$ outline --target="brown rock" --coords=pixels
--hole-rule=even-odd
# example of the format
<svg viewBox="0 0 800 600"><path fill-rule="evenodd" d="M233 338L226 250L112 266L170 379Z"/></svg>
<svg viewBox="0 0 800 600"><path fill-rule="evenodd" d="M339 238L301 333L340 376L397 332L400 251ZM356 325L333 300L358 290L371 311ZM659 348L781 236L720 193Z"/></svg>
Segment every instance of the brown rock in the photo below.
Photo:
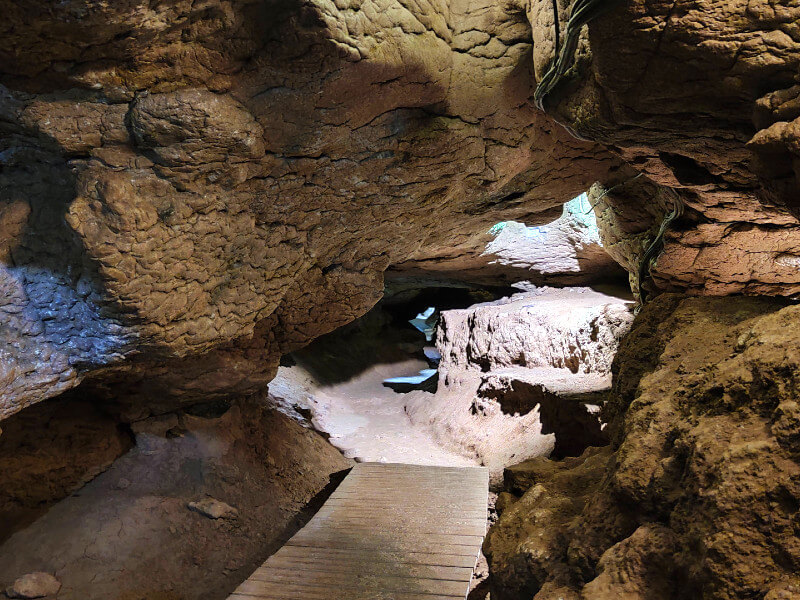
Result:
<svg viewBox="0 0 800 600"><path fill-rule="evenodd" d="M747 294L791 295L798 292L798 85L797 7L699 1L678 10L667 0L618 3L582 31L575 68L544 102L548 115L536 109L531 96L556 51L555 20L565 34L567 4L538 0L512 6L481 0L461 0L388 9L390 2L273 6L261 12L248 2L221 0L201 5L184 0L140 11L124 4L107 7L80 0L56 8L37 0L21 6L8 2L0 32L0 191L0 278L3 337L0 418L85 381L95 390L152 402L154 412L205 395L228 396L264 388L281 355L365 313L380 297L386 268L396 276L510 282L523 269L493 266L482 256L493 224L504 220L544 225L558 216L561 204L598 182L609 191L597 210L613 255L631 273L673 198L687 204L686 216L666 235L664 252L652 268L652 287L712 295ZM586 245L577 258L613 274L605 258Z"/></svg>
<svg viewBox="0 0 800 600"><path fill-rule="evenodd" d="M789 295L798 293L797 247L800 243L798 212L798 90L796 75L800 61L800 46L796 29L800 8L783 4L780 8L738 0L721 3L702 1L679 6L667 1L637 0L617 3L582 31L575 68L544 102L548 113L583 137L611 146L645 177L625 179L606 196L599 218L616 248L612 253L632 274L642 252L676 196L687 206L686 215L672 228L652 275L658 288L708 295L750 294ZM558 4L562 38L566 33L567 6L547 0L532 0L527 12L533 28L533 59L537 80L541 79L554 54L553 7Z"/></svg>
<svg viewBox="0 0 800 600"><path fill-rule="evenodd" d="M501 492L497 497L495 504L495 509L498 515L500 515L518 500L516 496L510 493L506 492Z"/></svg>
<svg viewBox="0 0 800 600"><path fill-rule="evenodd" d="M531 105L530 28L523 14L483 0L395 9L385 0L358 11L344 5L273 6L261 12L248 2L223 2L202 8L186 0L142 11L120 6L104 8L79 0L55 11L43 1L9 6L0 33L0 112L3 201L18 208L0 208L0 257L12 253L0 266L5 344L0 369L0 418L85 381L95 390L149 402L153 413L210 395L231 396L264 388L273 375L279 356L363 314L381 297L384 271L392 264L421 261L436 271L462 256L478 257L489 240L488 229L500 219L540 224L554 219L561 205L622 164L595 144L576 140Z"/></svg>
<svg viewBox="0 0 800 600"><path fill-rule="evenodd" d="M529 514L521 515L515 505L502 516L489 536L489 560L500 598L524 588L533 594L547 583L550 588L568 586L585 598L654 598L700 597L729 600L772 593L776 581L792 582L800 561L795 522L800 496L796 441L797 355L799 307L767 299L687 299L663 295L641 312L615 359L613 388L606 414L614 443L612 458L587 474L592 479L570 490L562 481L575 481L587 471L583 463L549 469L532 462L526 470L533 485L518 504L535 495L537 504L527 501ZM569 517L546 521L533 517L549 506L572 506ZM530 548L548 548L532 556Z"/></svg>

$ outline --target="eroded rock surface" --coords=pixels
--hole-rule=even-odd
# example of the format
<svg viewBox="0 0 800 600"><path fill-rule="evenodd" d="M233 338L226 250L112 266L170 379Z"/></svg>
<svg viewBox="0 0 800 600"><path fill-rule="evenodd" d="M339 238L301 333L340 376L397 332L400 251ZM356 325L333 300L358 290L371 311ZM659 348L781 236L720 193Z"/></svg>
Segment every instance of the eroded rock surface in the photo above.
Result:
<svg viewBox="0 0 800 600"><path fill-rule="evenodd" d="M793 3L774 4L764 1L635 0L617 3L582 32L575 68L544 102L546 111L581 136L611 147L643 176L609 188L599 219L632 239L629 250L637 250L647 229L656 228L676 199L687 206L686 214L667 236L664 251L652 273L658 287L713 295L744 294L795 295L800 291L797 266L800 231L798 224L798 69L800 65L800 7ZM542 79L552 57L556 30L552 13L558 7L561 39L566 35L567 2L532 0L527 10L533 27L533 63L537 80Z"/></svg>
<svg viewBox="0 0 800 600"><path fill-rule="evenodd" d="M436 280L496 286L527 282L533 285L582 285L613 282L624 277L624 272L603 246L592 206L584 193L564 204L557 219L535 225L514 221L505 221L494 224L486 233L484 250L479 253L465 253L461 256L444 260L425 259L405 261L390 267L386 275L394 279L416 279L429 282Z"/></svg>
<svg viewBox="0 0 800 600"><path fill-rule="evenodd" d="M437 346L441 355L440 372L446 375L450 371L466 370L484 372L512 368L544 368L563 369L573 373L591 373L608 376L619 341L627 332L632 317L630 304L620 299L585 288L569 288L565 289L541 288L537 290L464 309L442 312Z"/></svg>
<svg viewBox="0 0 800 600"><path fill-rule="evenodd" d="M3 432L0 436L0 542L12 532L23 527L57 501L79 489L105 470L118 458L133 446L133 437L119 421L103 411L97 404L83 398L73 398L41 403L17 414L3 422Z"/></svg>
<svg viewBox="0 0 800 600"><path fill-rule="evenodd" d="M485 544L499 598L513 598L524 592L540 600L568 597L589 599L702 597L727 600L775 596L798 584L797 508L800 504L798 448L797 372L799 307L765 299L687 299L665 294L639 314L631 334L623 340L614 365L614 385L606 411L613 444L601 462L588 469L586 465L604 455L588 451L583 457L540 467L527 480L532 487L521 490L516 474L508 479L512 492L524 494L501 518ZM587 477L591 478L570 490L566 484Z"/></svg>
<svg viewBox="0 0 800 600"><path fill-rule="evenodd" d="M414 425L427 428L443 445L454 446L478 457L489 470L493 485L499 484L504 466L533 457L553 455L558 457L579 454L588 446L605 444L606 440L598 419L599 408L610 385L611 362L621 339L628 330L633 317L630 302L586 288L542 288L492 302L442 312L437 339L437 347L441 356L438 388L435 395L416 391L407 395L406 412Z"/></svg>
<svg viewBox="0 0 800 600"><path fill-rule="evenodd" d="M210 394L233 394L261 388L273 377L278 356L364 313L380 298L386 266L408 259L441 257L481 251L486 230L499 219L536 223L622 163L595 144L576 140L531 105L531 31L523 11L476 0L397 5L380 0L333 3L236 1L102 6L84 0L54 7L42 1L22 4L8 0L0 33L0 161L0 256L3 293L2 417L72 386L94 372L120 395L185 399Z"/></svg>
<svg viewBox="0 0 800 600"><path fill-rule="evenodd" d="M534 107L533 93L566 33L567 3L543 0L499 5L483 0L457 0L397 6L385 0L254 2L247 0L103 6L84 0L62 5L5 0L0 40L0 280L5 343L1 349L2 417L87 379L87 385L140 399L160 397L165 405L207 394L230 395L262 389L275 373L277 357L363 314L379 299L387 266L411 272L456 274L485 249L488 228L496 222L549 223L560 215L560 205L598 182L599 219L622 264L631 272L665 213L679 200L688 210L669 233L648 285L698 294L796 294L799 290L797 204L798 7L760 2L619 2L582 32L574 69L544 102L545 113Z"/></svg>

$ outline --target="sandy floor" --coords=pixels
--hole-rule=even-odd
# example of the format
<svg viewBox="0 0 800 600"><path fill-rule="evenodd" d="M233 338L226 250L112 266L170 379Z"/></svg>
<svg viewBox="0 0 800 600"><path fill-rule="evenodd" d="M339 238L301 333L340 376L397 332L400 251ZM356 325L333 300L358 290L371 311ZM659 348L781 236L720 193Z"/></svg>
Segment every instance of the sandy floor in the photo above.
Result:
<svg viewBox="0 0 800 600"><path fill-rule="evenodd" d="M294 387L295 398L303 397L303 409L311 410L314 427L330 436L329 441L343 452L346 457L361 461L396 462L415 464L463 466L479 465L478 459L438 445L429 430L412 425L405 409L407 396L382 385L383 380L390 377L415 375L428 366L424 361L410 360L403 362L373 366L345 383L315 388L301 367L280 368L278 377L271 387L282 388L288 397Z"/></svg>
<svg viewBox="0 0 800 600"><path fill-rule="evenodd" d="M156 419L137 435L137 445L86 486L54 505L44 514L0 544L0 590L25 573L44 571L54 574L63 584L57 600L222 600L309 519L351 464L318 434L281 415L254 404L233 407L219 418L203 419L186 415L173 419ZM238 517L214 520L188 509L188 503L211 496L238 509Z"/></svg>

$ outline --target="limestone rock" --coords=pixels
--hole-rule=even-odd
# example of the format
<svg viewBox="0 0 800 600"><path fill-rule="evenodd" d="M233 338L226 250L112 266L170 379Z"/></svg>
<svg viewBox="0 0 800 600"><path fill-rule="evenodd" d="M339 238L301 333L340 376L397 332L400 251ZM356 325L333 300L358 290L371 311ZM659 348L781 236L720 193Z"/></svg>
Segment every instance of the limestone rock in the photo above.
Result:
<svg viewBox="0 0 800 600"><path fill-rule="evenodd" d="M610 459L591 473L595 483L585 483L568 490L556 481L578 481L585 469L571 460L529 469L531 487L517 504L502 516L488 538L490 565L500 599L521 589L538 598L553 598L548 590L567 587L586 598L643 597L661 598L702 597L724 600L780 594L776 581L793 585L800 559L795 520L800 499L796 410L799 308L774 299L690 299L664 294L640 313L630 334L623 341L614 363L614 384L605 412L612 441ZM532 515L554 504L570 506L569 519L536 521ZM529 495L538 497L528 503L531 514L514 513Z"/></svg>
<svg viewBox="0 0 800 600"><path fill-rule="evenodd" d="M61 583L51 574L42 572L36 572L24 575L15 581L10 587L6 589L6 594L9 598L30 599L41 598L57 594L61 587Z"/></svg>
<svg viewBox="0 0 800 600"><path fill-rule="evenodd" d="M82 383L99 395L127 396L153 414L210 395L231 396L263 389L275 373L278 357L365 313L380 297L386 269L401 275L509 281L504 265L486 265L488 230L499 221L543 226L559 218L561 205L599 181L617 214L599 219L613 226L626 269L663 215L662 196L678 196L688 213L667 236L663 254L653 268L653 287L699 294L798 294L797 141L798 8L790 4L700 1L676 7L667 0L620 2L581 31L575 67L544 103L545 113L535 108L533 93L556 52L556 28L565 33L568 3L543 0L501 5L487 0L451 0L397 7L388 0L356 0L334 3L217 0L200 4L186 0L145 8L77 0L55 7L43 0L21 3L6 0L0 34L0 316L5 324L0 352L0 419ZM610 268L606 258L584 245L577 262ZM559 252L579 246L571 233Z"/></svg>
<svg viewBox="0 0 800 600"><path fill-rule="evenodd" d="M624 176L605 188L616 214L603 216L599 221L617 220L629 258L659 225L664 213L663 196L677 196L688 209L666 238L664 252L652 272L658 289L687 290L692 294L715 295L743 294L794 295L800 291L796 265L800 234L798 203L798 98L797 74L800 61L799 7L789 2L776 7L764 2L754 4L744 0L683 2L637 0L616 3L581 31L574 68L543 103L547 112L580 136L614 148L642 177ZM532 0L526 9L533 29L533 65L539 82L554 56L556 9L561 37L566 36L567 3Z"/></svg>
<svg viewBox="0 0 800 600"><path fill-rule="evenodd" d="M404 411L414 425L429 428L444 445L461 448L464 453L478 456L489 469L492 485L499 485L504 467L530 458L551 455L558 457L580 455L587 447L607 444L607 437L599 419L599 408L610 385L610 366L617 347L633 319L630 302L586 288L541 288L495 301L441 312L437 341L439 354L439 383L435 395L418 392L408 393Z"/></svg>
<svg viewBox="0 0 800 600"><path fill-rule="evenodd" d="M122 430L116 420L92 403L82 398L74 398L67 402L47 402L36 405L5 420L0 435L0 531L7 532L27 521L18 511L29 511L33 513L74 492L106 470L115 460L127 452L133 444L131 437Z"/></svg>
<svg viewBox="0 0 800 600"><path fill-rule="evenodd" d="M455 282L460 281L496 286L523 281L536 285L585 285L598 282L608 283L620 278L623 271L605 249L601 241L595 216L586 194L582 194L564 205L554 220L546 221L548 212L534 223L507 221L496 223L487 233L483 252L466 253L458 258L446 260L433 260L405 261L391 267L387 274L394 279L422 278L434 281Z"/></svg>
<svg viewBox="0 0 800 600"><path fill-rule="evenodd" d="M188 508L193 511L212 519L223 519L234 518L238 516L238 510L224 502L209 497L188 503Z"/></svg>
<svg viewBox="0 0 800 600"><path fill-rule="evenodd" d="M89 0L77 0L56 8L39 0L25 4L3 2L5 20L0 27L0 261L0 315L5 325L0 353L0 418L85 381L94 393L128 396L154 414L208 396L232 396L266 388L280 356L364 314L380 298L386 267L409 260L441 262L483 252L490 226L500 220L537 223L622 163L595 144L576 140L528 102L532 92L530 27L522 13L485 0L464 0L399 7L387 0L347 3L254 3L236 0L199 4L184 0L154 7L100 6Z"/></svg>
<svg viewBox="0 0 800 600"><path fill-rule="evenodd" d="M477 305L468 309L446 311L442 314L438 347L442 357L440 367L443 371L461 369L487 371L510 367L534 368L538 367L566 369L573 373L590 373L605 374L609 372L616 347L628 329L632 318L631 308L623 302L584 288L561 290L543 288L533 292L518 295L496 302Z"/></svg>
<svg viewBox="0 0 800 600"><path fill-rule="evenodd" d="M608 449L589 449L579 458L564 464L539 458L532 461L552 465L545 469L532 485L517 501L506 508L484 542L483 550L489 562L492 583L491 594L500 600L509 600L522 597L532 597L551 576L552 571L560 571L558 561L566 552L563 530L569 530L570 524L580 513L583 507L594 495L603 475L602 467L609 458Z"/></svg>

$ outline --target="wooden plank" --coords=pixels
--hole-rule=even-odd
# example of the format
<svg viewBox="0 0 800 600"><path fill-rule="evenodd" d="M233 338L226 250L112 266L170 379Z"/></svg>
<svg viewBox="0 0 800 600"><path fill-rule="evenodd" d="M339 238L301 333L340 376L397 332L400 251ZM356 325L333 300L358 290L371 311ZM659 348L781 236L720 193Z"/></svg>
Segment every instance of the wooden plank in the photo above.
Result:
<svg viewBox="0 0 800 600"><path fill-rule="evenodd" d="M486 519L464 520L423 518L416 524L412 518L403 518L393 515L393 522L388 525L375 518L365 518L361 520L342 518L335 516L316 517L308 523L306 527L323 527L323 526L372 530L379 529L386 531L404 530L413 529L421 533L438 533L475 535L484 536L486 527Z"/></svg>
<svg viewBox="0 0 800 600"><path fill-rule="evenodd" d="M450 600L465 598L486 528L488 488L488 470L481 468L459 468L377 463L357 464L312 520L258 569L230 596L229 600Z"/></svg>
<svg viewBox="0 0 800 600"><path fill-rule="evenodd" d="M327 541L347 543L354 541L361 542L364 547L386 547L390 548L398 544L402 544L404 548L417 541L424 542L427 546L446 545L457 545L480 546L483 535L452 535L410 531L400 531L394 532L378 531L373 529L368 531L343 528L311 528L307 526L291 538L290 542L301 541Z"/></svg>
<svg viewBox="0 0 800 600"><path fill-rule="evenodd" d="M464 477L475 476L484 476L488 479L488 471L483 467L462 467L432 466L401 463L364 462L355 464L353 471L373 471L382 473L386 473L398 471L404 473L421 471L424 475L437 476L448 473L461 473Z"/></svg>
<svg viewBox="0 0 800 600"><path fill-rule="evenodd" d="M380 549L371 553L369 560L375 563L414 564L462 567L472 570L476 561L473 555L454 555L437 552L407 552L399 553ZM363 559L363 549L333 548L316 548L284 546L273 557L280 556L295 559L309 558L320 562L333 561L348 561L354 564Z"/></svg>
<svg viewBox="0 0 800 600"><path fill-rule="evenodd" d="M275 554L264 565L253 573L253 577L257 576L262 569L294 571L298 569L321 572L341 573L349 570L367 574L430 579L440 579L452 581L462 581L469 578L473 570L471 567L458 567L392 562L377 562L364 560L336 559L329 558L324 561L317 560L304 556L280 556Z"/></svg>
<svg viewBox="0 0 800 600"><path fill-rule="evenodd" d="M406 509L402 507L388 505L380 506L360 507L358 503L328 503L319 510L315 516L324 515L322 516L336 515L357 518L363 515L364 518L386 518L389 513L392 517L412 518L418 516L423 510L411 508ZM481 510L467 510L463 509L455 513L450 509L444 508L426 507L423 515L433 518L452 518L472 520L487 520L487 511ZM358 514L353 514L354 509L358 509Z"/></svg>
<svg viewBox="0 0 800 600"><path fill-rule="evenodd" d="M317 587L286 585L282 585L278 587L273 586L250 592L234 592L228 600L451 600L458 598L463 600L463 596L452 596L408 593L401 592L368 591L352 589L341 589L333 590L329 587Z"/></svg>
<svg viewBox="0 0 800 600"><path fill-rule="evenodd" d="M410 536L418 537L422 534L426 536L437 536L483 538L485 531L485 523L470 526L446 525L439 526L433 525L420 526L396 524L388 524L384 526L364 524L362 525L351 522L344 523L337 521L330 522L318 521L308 523L304 529L309 532L322 531L329 531L348 536L357 535L363 536L375 533L389 534L394 538L404 538ZM469 543L475 541L470 539Z"/></svg>
<svg viewBox="0 0 800 600"><path fill-rule="evenodd" d="M452 600L456 598L463 600L464 596L454 596L439 594L424 594L420 593L373 590L345 589L332 589L328 586L306 586L290 584L265 584L257 589L237 591L230 596L228 600Z"/></svg>
<svg viewBox="0 0 800 600"><path fill-rule="evenodd" d="M440 548L441 553L473 557L477 560L479 548L474 543L458 544L447 544L435 542L431 543L421 540L398 540L394 543L389 544L387 540L375 542L370 541L369 544L361 543L356 539L342 539L342 535L332 539L291 539L286 545L314 548L335 548L362 549L366 557L378 550L383 549L393 552L408 552L412 551L423 552L437 552Z"/></svg>
<svg viewBox="0 0 800 600"><path fill-rule="evenodd" d="M292 592L292 598L305 599L312 595L316 597L321 592L327 593L324 600L340 600L344 598L362 598L366 599L390 597L402 597L406 595L418 595L435 596L443 598L464 598L466 594L456 593L419 591L414 589L400 589L382 588L381 584L363 587L354 585L344 586L333 583L321 583L307 584L300 581L295 582L281 581L259 581L248 579L234 591L239 594L255 595L272 600L272 594L284 595L288 592Z"/></svg>
<svg viewBox="0 0 800 600"><path fill-rule="evenodd" d="M356 498L331 498L326 502L325 506L348 506L355 510L359 510L359 507L369 510L375 509L392 510L414 510L412 509L425 510L427 509L434 510L458 512L463 504L458 502L452 502L445 499L437 502L431 500L427 502L419 499L409 500L392 499L388 498L378 502L373 502L368 505Z"/></svg>
<svg viewBox="0 0 800 600"><path fill-rule="evenodd" d="M466 513L452 513L445 510L430 511L422 510L397 510L389 508L374 510L364 510L355 515L353 507L340 508L332 506L319 511L313 518L317 519L360 520L364 522L385 522L390 518L402 522L418 522L422 523L432 520L439 522L463 523L486 522L487 514L482 512Z"/></svg>
<svg viewBox="0 0 800 600"><path fill-rule="evenodd" d="M334 589L356 589L439 594L458 596L464 594L466 590L462 581L393 576L389 575L365 573L354 570L339 572L317 571L302 569L288 570L266 567L258 570L247 580L256 587L262 583L290 584L312 586L329 586Z"/></svg>
<svg viewBox="0 0 800 600"><path fill-rule="evenodd" d="M401 498L393 498L390 494L382 495L344 495L331 498L332 505L339 504L344 504L356 502L365 510L375 507L386 509L392 506L395 506L401 509L411 509L416 508L422 511L428 507L432 508L449 509L457 513L459 507L466 503L478 504L482 499L465 496L463 496L460 502L454 502L445 497L440 497L430 496L425 500L418 498L405 500Z"/></svg>

